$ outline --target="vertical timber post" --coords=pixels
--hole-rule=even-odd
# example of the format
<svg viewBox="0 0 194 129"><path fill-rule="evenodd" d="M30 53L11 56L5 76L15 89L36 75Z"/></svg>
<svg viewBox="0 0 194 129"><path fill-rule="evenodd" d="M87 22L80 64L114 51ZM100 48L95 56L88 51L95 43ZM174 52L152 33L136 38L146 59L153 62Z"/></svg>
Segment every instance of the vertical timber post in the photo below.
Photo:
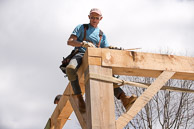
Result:
<svg viewBox="0 0 194 129"><path fill-rule="evenodd" d="M103 82L105 81L96 80L88 78L85 83L86 83L86 106L87 116L86 120L87 125L87 129L116 129L115 121L115 117L114 98L113 87L113 83ZM85 80L90 73L95 73L101 75L113 76L112 75L112 68L107 68L99 66L93 65L89 65L88 68L85 73Z"/></svg>

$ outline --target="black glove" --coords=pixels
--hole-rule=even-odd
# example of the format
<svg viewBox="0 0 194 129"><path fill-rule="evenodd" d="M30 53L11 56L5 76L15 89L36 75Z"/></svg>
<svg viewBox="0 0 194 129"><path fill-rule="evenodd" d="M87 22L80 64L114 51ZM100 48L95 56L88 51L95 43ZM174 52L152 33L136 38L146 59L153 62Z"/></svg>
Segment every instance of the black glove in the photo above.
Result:
<svg viewBox="0 0 194 129"><path fill-rule="evenodd" d="M107 48L111 49L122 50L124 49L122 47L118 47L110 46Z"/></svg>

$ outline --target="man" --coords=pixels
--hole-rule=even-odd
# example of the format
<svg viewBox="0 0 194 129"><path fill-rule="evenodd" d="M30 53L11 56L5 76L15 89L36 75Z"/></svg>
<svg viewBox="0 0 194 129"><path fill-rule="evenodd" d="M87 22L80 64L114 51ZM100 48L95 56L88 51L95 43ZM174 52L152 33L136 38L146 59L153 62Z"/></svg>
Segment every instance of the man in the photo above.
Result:
<svg viewBox="0 0 194 129"><path fill-rule="evenodd" d="M71 82L72 88L77 99L78 99L78 103L80 112L84 113L86 111L85 104L84 100L82 96L78 78L77 71L80 66L82 62L82 58L85 52L88 47L98 47L105 48L109 47L105 34L102 34L102 32L98 27L99 22L103 19L102 14L100 10L96 8L92 8L88 16L90 22L87 27L87 30L85 26L83 25L78 25L74 30L69 38L67 42L67 44L74 47L80 51L72 58L70 62L66 68L66 72L69 80ZM126 110L130 109L129 108L136 99L136 97L132 96L130 97L125 95L125 94L121 88L115 88L114 91L115 96L119 99L121 99L122 102ZM110 47L113 48L115 47ZM101 32L101 36L100 34Z"/></svg>

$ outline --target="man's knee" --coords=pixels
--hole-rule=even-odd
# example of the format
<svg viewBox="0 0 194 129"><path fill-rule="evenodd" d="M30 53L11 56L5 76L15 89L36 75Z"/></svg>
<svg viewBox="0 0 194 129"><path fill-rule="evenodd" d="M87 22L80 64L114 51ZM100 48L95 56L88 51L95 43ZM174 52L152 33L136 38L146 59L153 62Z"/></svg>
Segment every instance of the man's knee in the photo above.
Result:
<svg viewBox="0 0 194 129"><path fill-rule="evenodd" d="M68 65L66 68L66 73L68 77L69 81L73 81L76 80L77 76L77 72L76 74L77 71L75 66L73 65Z"/></svg>

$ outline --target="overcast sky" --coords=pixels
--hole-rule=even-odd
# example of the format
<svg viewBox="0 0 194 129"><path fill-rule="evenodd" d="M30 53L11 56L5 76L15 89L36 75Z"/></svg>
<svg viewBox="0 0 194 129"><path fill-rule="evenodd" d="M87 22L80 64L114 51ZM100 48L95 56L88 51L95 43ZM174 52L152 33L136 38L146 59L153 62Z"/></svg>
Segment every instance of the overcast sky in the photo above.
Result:
<svg viewBox="0 0 194 129"><path fill-rule="evenodd" d="M73 48L67 45L66 42L73 29L79 24L88 23L88 15L91 8L96 7L102 10L103 18L99 25L100 29L105 33L110 45L126 48L134 48L141 47L143 52L154 52L158 53L162 50L168 50L172 51L178 55L194 56L194 0L113 0L109 1L101 0L17 0L0 0L0 129L40 129L44 128L47 121L53 112L56 105L53 104L54 97L58 94L62 94L66 86L68 81L64 78L62 73L58 67L61 63L62 57L67 55ZM79 129L78 124L75 117L71 116L72 120L68 121L63 129Z"/></svg>

